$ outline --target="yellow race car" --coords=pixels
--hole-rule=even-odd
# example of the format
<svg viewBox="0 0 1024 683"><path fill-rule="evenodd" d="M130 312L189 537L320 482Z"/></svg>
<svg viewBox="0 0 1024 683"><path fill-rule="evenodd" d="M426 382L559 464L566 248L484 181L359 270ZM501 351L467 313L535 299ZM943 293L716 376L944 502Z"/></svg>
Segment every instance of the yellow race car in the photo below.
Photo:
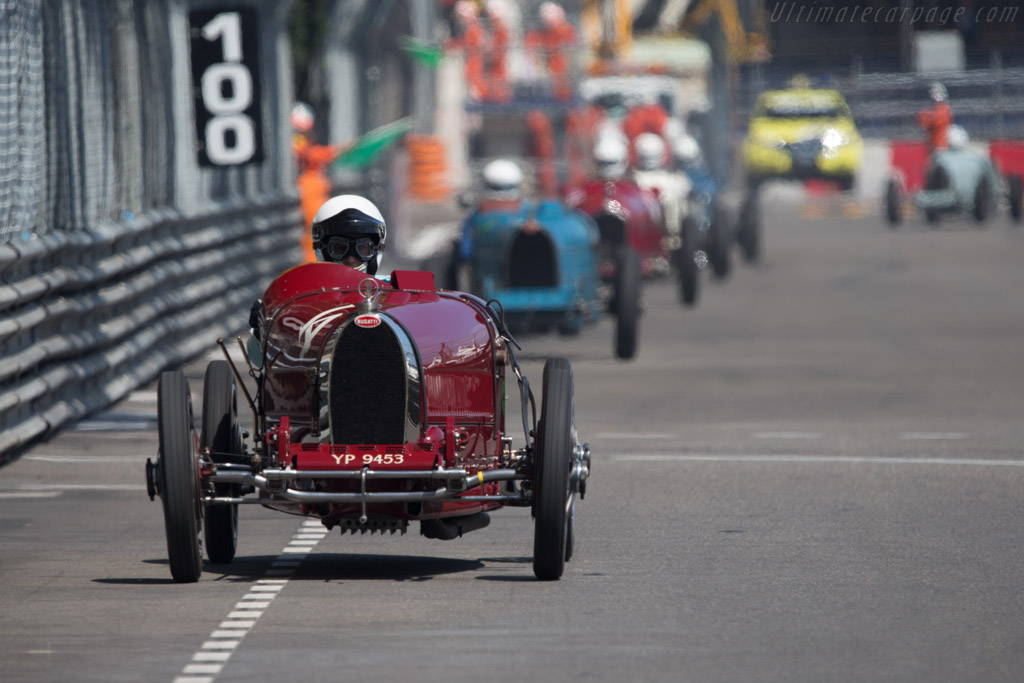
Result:
<svg viewBox="0 0 1024 683"><path fill-rule="evenodd" d="M748 181L753 188L768 179L821 179L837 181L843 190L851 190L862 163L863 143L846 102L837 90L800 88L763 92L757 99L742 150Z"/></svg>

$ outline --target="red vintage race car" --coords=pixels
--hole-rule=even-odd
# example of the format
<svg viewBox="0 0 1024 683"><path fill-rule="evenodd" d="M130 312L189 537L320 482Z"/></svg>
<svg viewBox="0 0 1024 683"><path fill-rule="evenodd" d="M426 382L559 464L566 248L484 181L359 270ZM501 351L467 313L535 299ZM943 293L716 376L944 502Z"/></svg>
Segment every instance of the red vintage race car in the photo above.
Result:
<svg viewBox="0 0 1024 683"><path fill-rule="evenodd" d="M603 256L600 265L602 277L610 281L614 276L614 253L619 246L627 246L640 255L641 271L644 277L667 274L670 269L673 246L665 230L662 210L658 197L628 179L612 180L595 179L566 189L565 200L567 205L588 215L596 221L600 234L600 242Z"/></svg>
<svg viewBox="0 0 1024 683"><path fill-rule="evenodd" d="M422 536L448 540L488 525L488 512L507 506L530 507L535 518L533 571L540 580L558 579L573 552L575 500L584 496L590 468L589 447L579 442L574 425L573 374L568 360L553 357L545 363L539 421L533 395L516 359L516 345L495 305L463 293L436 290L431 273L396 270L388 283L337 263L313 263L289 269L271 284L252 316L253 334L247 353L248 372L257 383L251 394L231 360L211 362L206 371L200 432L195 431L189 386L182 371L162 372L158 386L159 456L146 464L148 495L162 499L171 572L177 582L195 582L201 574L203 540L211 562L230 562L236 551L238 505L248 503L321 520L326 527L348 532L405 532L410 522L418 522ZM524 440L516 449L506 428L505 377L509 366L519 383ZM255 429L250 441L238 422L239 398L251 405Z"/></svg>

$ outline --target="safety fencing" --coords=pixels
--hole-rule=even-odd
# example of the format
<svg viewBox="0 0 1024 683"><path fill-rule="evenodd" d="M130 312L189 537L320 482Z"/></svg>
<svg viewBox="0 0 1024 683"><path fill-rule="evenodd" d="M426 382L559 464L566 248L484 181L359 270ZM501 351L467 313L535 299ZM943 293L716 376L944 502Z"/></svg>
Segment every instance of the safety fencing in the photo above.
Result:
<svg viewBox="0 0 1024 683"><path fill-rule="evenodd" d="M172 211L156 212L127 226L101 226L90 233L52 233L40 238L0 246L0 445L0 458L64 424L119 401L136 387L155 378L163 368L182 363L206 349L219 337L245 328L248 308L273 276L296 261L298 211L294 201L272 197L254 198L242 203L219 205L198 216Z"/></svg>
<svg viewBox="0 0 1024 683"><path fill-rule="evenodd" d="M291 100L285 29L289 3L263 0L231 5L215 0L83 0L74 3L0 2L0 464L62 426L109 406L136 388L207 349L220 336L244 329L251 304L275 275L299 261L300 216L286 122Z"/></svg>

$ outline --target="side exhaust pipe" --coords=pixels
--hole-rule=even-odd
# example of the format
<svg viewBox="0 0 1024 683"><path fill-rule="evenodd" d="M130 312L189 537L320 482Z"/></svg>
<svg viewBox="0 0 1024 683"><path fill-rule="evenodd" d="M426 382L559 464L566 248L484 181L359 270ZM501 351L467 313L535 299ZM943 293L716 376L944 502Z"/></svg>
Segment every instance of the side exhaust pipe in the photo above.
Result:
<svg viewBox="0 0 1024 683"><path fill-rule="evenodd" d="M452 540L461 536L465 533L487 527L490 522L489 513L482 512L471 515L444 519L421 520L421 535L427 538L443 540Z"/></svg>

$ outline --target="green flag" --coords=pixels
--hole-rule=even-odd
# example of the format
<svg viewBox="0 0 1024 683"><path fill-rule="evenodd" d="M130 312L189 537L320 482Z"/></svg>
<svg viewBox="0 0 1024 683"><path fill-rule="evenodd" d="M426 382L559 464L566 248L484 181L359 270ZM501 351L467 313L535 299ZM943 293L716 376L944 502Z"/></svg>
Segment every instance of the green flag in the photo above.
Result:
<svg viewBox="0 0 1024 683"><path fill-rule="evenodd" d="M402 38L401 49L408 53L411 57L430 68L436 68L443 59L443 50L440 46L408 36Z"/></svg>
<svg viewBox="0 0 1024 683"><path fill-rule="evenodd" d="M377 128L360 137L351 147L340 155L334 162L333 166L346 166L364 169L371 165L381 153L403 137L414 126L412 117L408 117Z"/></svg>

